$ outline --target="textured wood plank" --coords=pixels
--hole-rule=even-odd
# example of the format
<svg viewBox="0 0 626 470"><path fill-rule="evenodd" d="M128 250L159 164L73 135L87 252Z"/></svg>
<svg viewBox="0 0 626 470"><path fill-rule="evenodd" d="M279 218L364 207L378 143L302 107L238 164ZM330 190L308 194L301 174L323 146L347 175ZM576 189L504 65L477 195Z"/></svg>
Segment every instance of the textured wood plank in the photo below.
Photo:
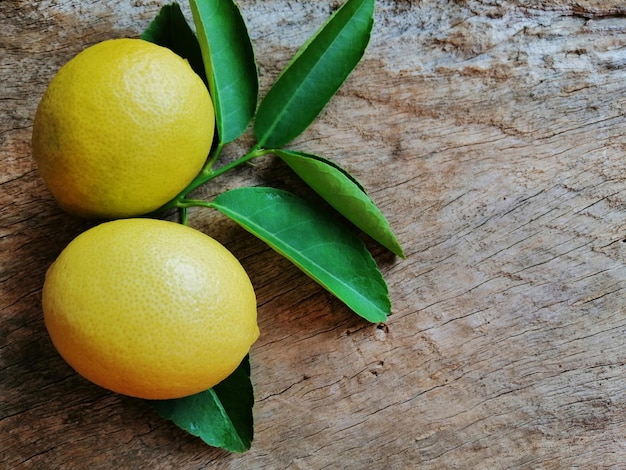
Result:
<svg viewBox="0 0 626 470"><path fill-rule="evenodd" d="M84 46L110 37L137 36L159 9L159 2L89 2L53 0L42 2L0 1L0 126L1 172L0 303L0 466L11 468L400 468L616 467L626 462L626 345L626 33L626 10L621 2L600 0L574 4L560 0L524 2L378 1L375 31L363 62L320 118L293 146L335 159L358 177L391 221L409 257L403 262L368 241L389 283L395 312L384 326L364 323L284 260L213 211L192 211L192 224L226 244L250 272L258 297L262 336L251 352L256 396L256 439L250 452L236 456L206 446L157 416L146 402L116 396L83 381L59 358L46 336L40 313L40 290L46 268L65 245L89 224L59 212L39 179L30 156L30 133L35 106L54 72ZM339 2L245 1L240 2L255 44L264 91L303 41L327 18ZM267 160L202 190L206 198L237 184L271 184L300 191L286 167ZM251 142L248 137L226 149L225 158L233 158Z"/></svg>

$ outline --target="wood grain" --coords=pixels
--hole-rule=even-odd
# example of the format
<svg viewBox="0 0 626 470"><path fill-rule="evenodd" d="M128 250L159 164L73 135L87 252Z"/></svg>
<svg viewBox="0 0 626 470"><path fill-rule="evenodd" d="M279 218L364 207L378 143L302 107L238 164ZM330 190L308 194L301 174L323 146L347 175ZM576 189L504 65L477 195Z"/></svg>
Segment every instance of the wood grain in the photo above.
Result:
<svg viewBox="0 0 626 470"><path fill-rule="evenodd" d="M571 4L562 0L521 2L378 0L375 30L364 60L315 124L292 145L336 160L360 180L389 219L409 257L399 261L368 240L388 282L395 311L386 324L371 325L360 320L281 257L213 211L191 211L192 224L226 244L243 262L258 292L261 338L251 351L256 398L254 445L246 454L231 454L209 447L158 417L148 403L108 393L78 377L54 351L41 320L40 291L46 268L73 237L92 224L63 214L54 204L38 176L30 154L30 133L36 104L55 71L86 45L112 37L137 36L157 13L160 1L34 1L0 1L0 146L2 158L0 231L0 468L393 468L620 468L626 460L626 81L626 10L622 2L599 0ZM340 3L241 0L240 4L256 49L264 91L297 49ZM301 191L287 168L270 159L201 190L208 198L235 185L269 184ZM234 158L251 142L249 135L226 149L225 159Z"/></svg>

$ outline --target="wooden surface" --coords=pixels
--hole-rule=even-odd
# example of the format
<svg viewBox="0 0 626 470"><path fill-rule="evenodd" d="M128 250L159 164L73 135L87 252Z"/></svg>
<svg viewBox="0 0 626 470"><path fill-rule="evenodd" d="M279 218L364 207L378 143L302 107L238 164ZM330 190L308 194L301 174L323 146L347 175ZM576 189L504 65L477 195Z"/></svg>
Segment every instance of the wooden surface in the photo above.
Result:
<svg viewBox="0 0 626 470"><path fill-rule="evenodd" d="M242 260L257 290L262 336L252 351L256 433L251 451L234 455L205 445L161 418L144 402L109 393L80 379L53 350L42 322L40 292L45 270L68 241L91 224L61 213L45 190L30 156L30 133L36 104L55 71L83 47L111 37L137 36L157 13L161 1L0 1L0 115L1 189L0 286L0 468L348 468L623 468L626 457L626 12L623 1L513 1L379 0L373 38L362 63L318 121L294 145L336 160L358 177L392 223L409 257L402 262L368 241L388 282L394 310L386 325L370 325L356 317L290 264L214 211L192 211L192 225L222 241ZM338 2L240 1L255 44L264 91L300 44L327 18ZM284 166L268 160L204 189L207 198L232 185L269 184L294 189L294 180ZM249 142L228 146L225 158L234 158Z"/></svg>

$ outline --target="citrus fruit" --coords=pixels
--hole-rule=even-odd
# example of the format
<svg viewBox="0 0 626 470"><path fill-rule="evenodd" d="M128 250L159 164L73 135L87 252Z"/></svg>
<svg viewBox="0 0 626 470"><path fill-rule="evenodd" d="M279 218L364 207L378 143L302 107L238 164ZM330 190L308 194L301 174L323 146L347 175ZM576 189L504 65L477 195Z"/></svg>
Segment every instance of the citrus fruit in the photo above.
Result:
<svg viewBox="0 0 626 470"><path fill-rule="evenodd" d="M118 218L134 216L151 212L175 197L200 171L208 155L213 140L215 117L212 103L206 85L185 60L168 49L139 39L114 39L101 42L85 49L64 65L52 79L38 106L33 125L32 149L41 177L60 206L72 214L95 218Z"/></svg>
<svg viewBox="0 0 626 470"><path fill-rule="evenodd" d="M61 253L46 273L42 300L45 324L55 348L78 373L98 385L118 393L146 399L167 399L185 396L209 389L231 374L239 365L259 335L256 317L256 299L250 280L238 260L221 244L205 234L187 226L161 220L128 218L103 223L77 236Z"/></svg>

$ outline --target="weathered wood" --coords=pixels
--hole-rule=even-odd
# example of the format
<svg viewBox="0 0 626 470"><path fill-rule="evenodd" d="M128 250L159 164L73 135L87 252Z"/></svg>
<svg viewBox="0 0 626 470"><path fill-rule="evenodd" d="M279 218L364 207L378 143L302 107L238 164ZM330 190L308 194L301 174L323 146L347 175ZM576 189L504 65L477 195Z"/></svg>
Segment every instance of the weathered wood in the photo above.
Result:
<svg viewBox="0 0 626 470"><path fill-rule="evenodd" d="M374 34L363 62L312 128L293 145L335 159L358 177L391 221L409 257L400 261L370 242L390 287L395 312L385 325L370 325L358 319L281 257L212 211L193 211L191 224L222 241L243 261L257 290L262 337L252 350L256 429L252 450L239 456L208 447L161 418L144 402L111 394L82 380L58 357L47 337L40 313L40 290L46 268L65 245L91 223L71 218L57 209L37 175L30 153L30 133L35 106L54 72L84 46L110 37L137 36L155 15L161 2L0 1L0 147L1 151L0 326L0 468L509 468L620 467L626 460L626 116L626 9L620 1L566 2L562 0L523 2L379 1ZM257 50L264 91L303 40L319 26L340 2L244 1L240 2ZM237 184L272 184L294 188L294 180L284 167L270 160L205 189L206 197ZM233 158L249 140L228 147L225 158Z"/></svg>

